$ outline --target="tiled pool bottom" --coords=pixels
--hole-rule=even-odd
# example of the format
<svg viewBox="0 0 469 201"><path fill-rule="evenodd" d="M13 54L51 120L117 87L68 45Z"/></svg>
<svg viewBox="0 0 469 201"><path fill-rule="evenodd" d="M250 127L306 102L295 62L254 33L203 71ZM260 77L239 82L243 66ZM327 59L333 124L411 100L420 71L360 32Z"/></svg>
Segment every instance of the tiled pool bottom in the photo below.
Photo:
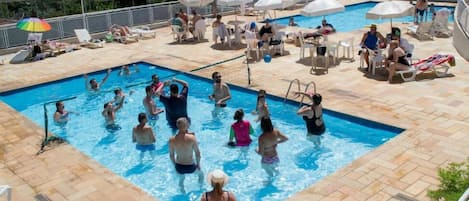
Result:
<svg viewBox="0 0 469 201"><path fill-rule="evenodd" d="M194 125L193 129L202 134L198 136L204 158L213 162L202 162L205 173L214 168L223 169L232 176L228 189L234 189L240 200L267 200L278 199L282 200L298 190L312 184L308 182L319 180L326 175L376 146L390 139L393 135L382 138L373 131L369 133L361 131L369 128L379 129L379 124L358 119L330 111L325 111L329 130L324 140L325 146L320 150L316 150L303 146L311 143L304 138L304 126L302 121L291 112L297 109L292 103L284 104L279 98L273 97L269 102L276 125L281 130L290 135L290 142L295 144L287 144L279 147L282 174L279 179L261 188L257 184L264 182L265 177L262 169L259 164L259 158L252 149L248 152L244 161L239 159L244 153L212 143L227 141L227 129L232 121L231 116L235 109L247 106L256 101L252 91L233 87L233 96L251 97L240 102L230 101L231 108L219 111L213 110L213 106L206 98L206 94L210 94L210 84L207 80L180 73L178 77L200 83L195 84L191 83L192 100L198 105L191 113L194 122L202 122L202 125ZM128 150L134 150L128 138L129 129L137 122L128 121L129 125L123 124L122 120L118 121L123 129L114 133L106 133L99 121L93 129L94 134L84 139L82 135L75 135L72 130L76 130L80 133L91 133L72 126L67 126L67 132L53 131L66 137L72 145L77 146L80 150L106 166L118 174L123 176L160 199L196 199L201 193L188 178L187 184L190 193L180 194L176 191L168 191L168 185L176 187L174 172L167 158L167 147L164 143L172 134L170 130L165 130L166 124L160 119L154 127L157 134L157 158L138 164L138 152ZM79 95L75 102L66 103L68 108L93 108L113 96L109 94L91 97L86 95ZM133 103L140 99L135 96L143 97L142 86L135 88L132 103L124 106L130 110L121 112L127 115L141 110L141 106ZM163 77L177 73L166 69L157 69L148 64L140 63L141 67L147 76L155 72ZM125 86L131 80L133 84L141 78L136 77L126 78L124 82L118 77L111 76L108 86ZM73 83L60 83L61 87L65 87L72 91L82 91L78 84L73 82L83 83L82 77L69 79ZM96 110L82 112L80 116L74 117L73 121L82 121L81 117L95 116ZM308 174L310 178L292 186L291 181L285 181L286 177L298 180ZM349 132L342 132L343 129L350 128L354 121L364 124ZM22 112L26 115L31 114L38 110L37 106L33 106ZM293 147L300 152L291 155L283 155ZM95 120L85 120L85 124L92 126ZM340 123L337 118L345 118L347 123ZM55 95L49 90L47 94L49 98ZM156 181L147 179L152 177L161 178ZM207 115L213 117L204 123ZM329 163L337 160L343 161L336 164ZM37 113L36 119L40 119L42 114ZM354 151L340 150L347 147ZM246 117L252 121L254 117L249 115ZM95 101L91 105L87 104L90 100ZM252 110L248 106L245 111ZM43 97L37 94L33 97ZM157 192L168 193L162 195ZM23 104L16 107L25 107ZM53 107L48 110L53 112ZM243 192L243 188L249 189ZM381 128L392 128L385 126ZM43 121L39 120L38 125ZM359 135L360 131L364 136Z"/></svg>

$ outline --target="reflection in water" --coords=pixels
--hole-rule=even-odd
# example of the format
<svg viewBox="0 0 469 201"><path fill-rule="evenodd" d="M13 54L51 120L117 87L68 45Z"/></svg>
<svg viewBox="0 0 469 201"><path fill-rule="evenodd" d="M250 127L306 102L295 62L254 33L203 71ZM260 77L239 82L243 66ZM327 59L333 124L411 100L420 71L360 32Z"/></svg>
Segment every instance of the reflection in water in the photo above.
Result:
<svg viewBox="0 0 469 201"><path fill-rule="evenodd" d="M243 170L247 168L248 166L248 160L249 146L245 146L247 147L237 147L235 148L239 150L239 154L237 158L233 160L224 162L223 166L223 170L228 174L230 175L234 173L235 172Z"/></svg>
<svg viewBox="0 0 469 201"><path fill-rule="evenodd" d="M259 189L251 200L261 201L264 200L273 200L268 198L270 197L274 197L275 196L282 191L276 187L273 183L274 182L274 178L272 178L265 182L263 188Z"/></svg>
<svg viewBox="0 0 469 201"><path fill-rule="evenodd" d="M322 157L323 159L325 154L332 151L331 150L327 148L324 147L318 148L309 147L296 154L295 159L295 164L300 168L307 170L314 170L318 169L317 160Z"/></svg>

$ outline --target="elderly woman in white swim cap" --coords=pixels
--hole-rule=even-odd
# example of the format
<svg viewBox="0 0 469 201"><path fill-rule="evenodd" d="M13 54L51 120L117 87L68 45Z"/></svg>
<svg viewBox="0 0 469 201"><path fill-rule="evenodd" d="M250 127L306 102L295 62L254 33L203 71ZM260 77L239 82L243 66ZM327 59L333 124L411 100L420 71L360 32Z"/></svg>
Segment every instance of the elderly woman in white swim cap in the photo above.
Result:
<svg viewBox="0 0 469 201"><path fill-rule="evenodd" d="M236 201L236 199L233 193L228 191L223 190L224 185L228 182L228 175L221 170L218 169L213 171L208 174L207 179L208 183L213 187L212 191L203 193L202 198L201 196L201 201Z"/></svg>

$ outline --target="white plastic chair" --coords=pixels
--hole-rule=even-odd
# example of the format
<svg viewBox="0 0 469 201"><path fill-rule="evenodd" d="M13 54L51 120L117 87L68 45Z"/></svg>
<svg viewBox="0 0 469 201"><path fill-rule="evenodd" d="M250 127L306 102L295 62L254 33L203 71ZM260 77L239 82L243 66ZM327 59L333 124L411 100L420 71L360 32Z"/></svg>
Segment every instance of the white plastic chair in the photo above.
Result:
<svg viewBox="0 0 469 201"><path fill-rule="evenodd" d="M343 57L341 58L351 59L349 60L354 61L354 45L353 47L354 42L354 38L352 37L350 38L349 38L341 40L338 42L337 55L339 54L339 50L342 49L343 53ZM345 52L347 52L347 57L345 57Z"/></svg>
<svg viewBox="0 0 469 201"><path fill-rule="evenodd" d="M278 50L281 56L282 54L283 56L284 48L284 42L283 37L285 36L285 32L276 32L274 36L272 38L273 41L280 41L280 43L275 45L270 45L272 50Z"/></svg>
<svg viewBox="0 0 469 201"><path fill-rule="evenodd" d="M315 46L313 44L305 43L305 40L302 32L299 32L300 51L300 60L304 58L305 56L305 49L310 49L311 51L311 48L315 48ZM311 54L310 56L312 56Z"/></svg>
<svg viewBox="0 0 469 201"><path fill-rule="evenodd" d="M371 65L369 69L372 73L372 75L375 75L376 68L383 67L384 67L384 63L385 57L383 54L382 49L375 50L367 49L367 50L369 53L369 60Z"/></svg>
<svg viewBox="0 0 469 201"><path fill-rule="evenodd" d="M7 185L1 185L0 188L0 196L4 195L5 193L6 195L6 201L11 201L11 187Z"/></svg>
<svg viewBox="0 0 469 201"><path fill-rule="evenodd" d="M320 59L324 60L324 66L327 72L330 65L330 62L329 62L331 55L332 57L332 64L335 64L336 62L337 50L338 44L334 42L330 41L325 41L323 46L321 46L326 48L324 54L324 55L316 53L316 55L312 60L312 65L313 69L317 69L315 68L318 67L318 60Z"/></svg>
<svg viewBox="0 0 469 201"><path fill-rule="evenodd" d="M186 33L186 30L182 27L178 25L171 25L172 33L174 37L174 39L178 41L180 44L182 40Z"/></svg>
<svg viewBox="0 0 469 201"><path fill-rule="evenodd" d="M205 39L204 38L206 30L206 27L205 20L201 19L202 20L198 20L194 25L194 34L197 38L199 40Z"/></svg>

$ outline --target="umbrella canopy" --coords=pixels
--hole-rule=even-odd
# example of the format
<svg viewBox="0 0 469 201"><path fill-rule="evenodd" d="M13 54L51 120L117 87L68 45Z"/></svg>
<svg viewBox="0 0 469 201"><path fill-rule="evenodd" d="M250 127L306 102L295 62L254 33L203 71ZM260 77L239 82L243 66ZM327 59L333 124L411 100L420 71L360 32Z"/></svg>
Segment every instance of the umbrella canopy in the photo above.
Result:
<svg viewBox="0 0 469 201"><path fill-rule="evenodd" d="M252 0L218 0L217 3L218 5L227 6L237 6L248 3L252 3L254 1Z"/></svg>
<svg viewBox="0 0 469 201"><path fill-rule="evenodd" d="M254 8L257 10L268 10L279 9L283 9L292 6L296 4L297 0L260 0L255 3Z"/></svg>
<svg viewBox="0 0 469 201"><path fill-rule="evenodd" d="M325 15L333 13L340 12L344 11L345 9L344 5L335 0L316 0L306 5L301 11L301 15L308 16L318 16Z"/></svg>
<svg viewBox="0 0 469 201"><path fill-rule="evenodd" d="M49 23L42 19L34 17L29 17L21 19L18 23L17 21L16 27L21 30L32 32L46 32L52 29Z"/></svg>
<svg viewBox="0 0 469 201"><path fill-rule="evenodd" d="M212 0L179 0L180 3L188 7L202 7L206 6L214 1Z"/></svg>
<svg viewBox="0 0 469 201"><path fill-rule="evenodd" d="M366 18L369 19L382 19L395 18L413 15L414 10L414 6L407 1L385 1L387 2L382 2L377 4L370 10L366 13Z"/></svg>

